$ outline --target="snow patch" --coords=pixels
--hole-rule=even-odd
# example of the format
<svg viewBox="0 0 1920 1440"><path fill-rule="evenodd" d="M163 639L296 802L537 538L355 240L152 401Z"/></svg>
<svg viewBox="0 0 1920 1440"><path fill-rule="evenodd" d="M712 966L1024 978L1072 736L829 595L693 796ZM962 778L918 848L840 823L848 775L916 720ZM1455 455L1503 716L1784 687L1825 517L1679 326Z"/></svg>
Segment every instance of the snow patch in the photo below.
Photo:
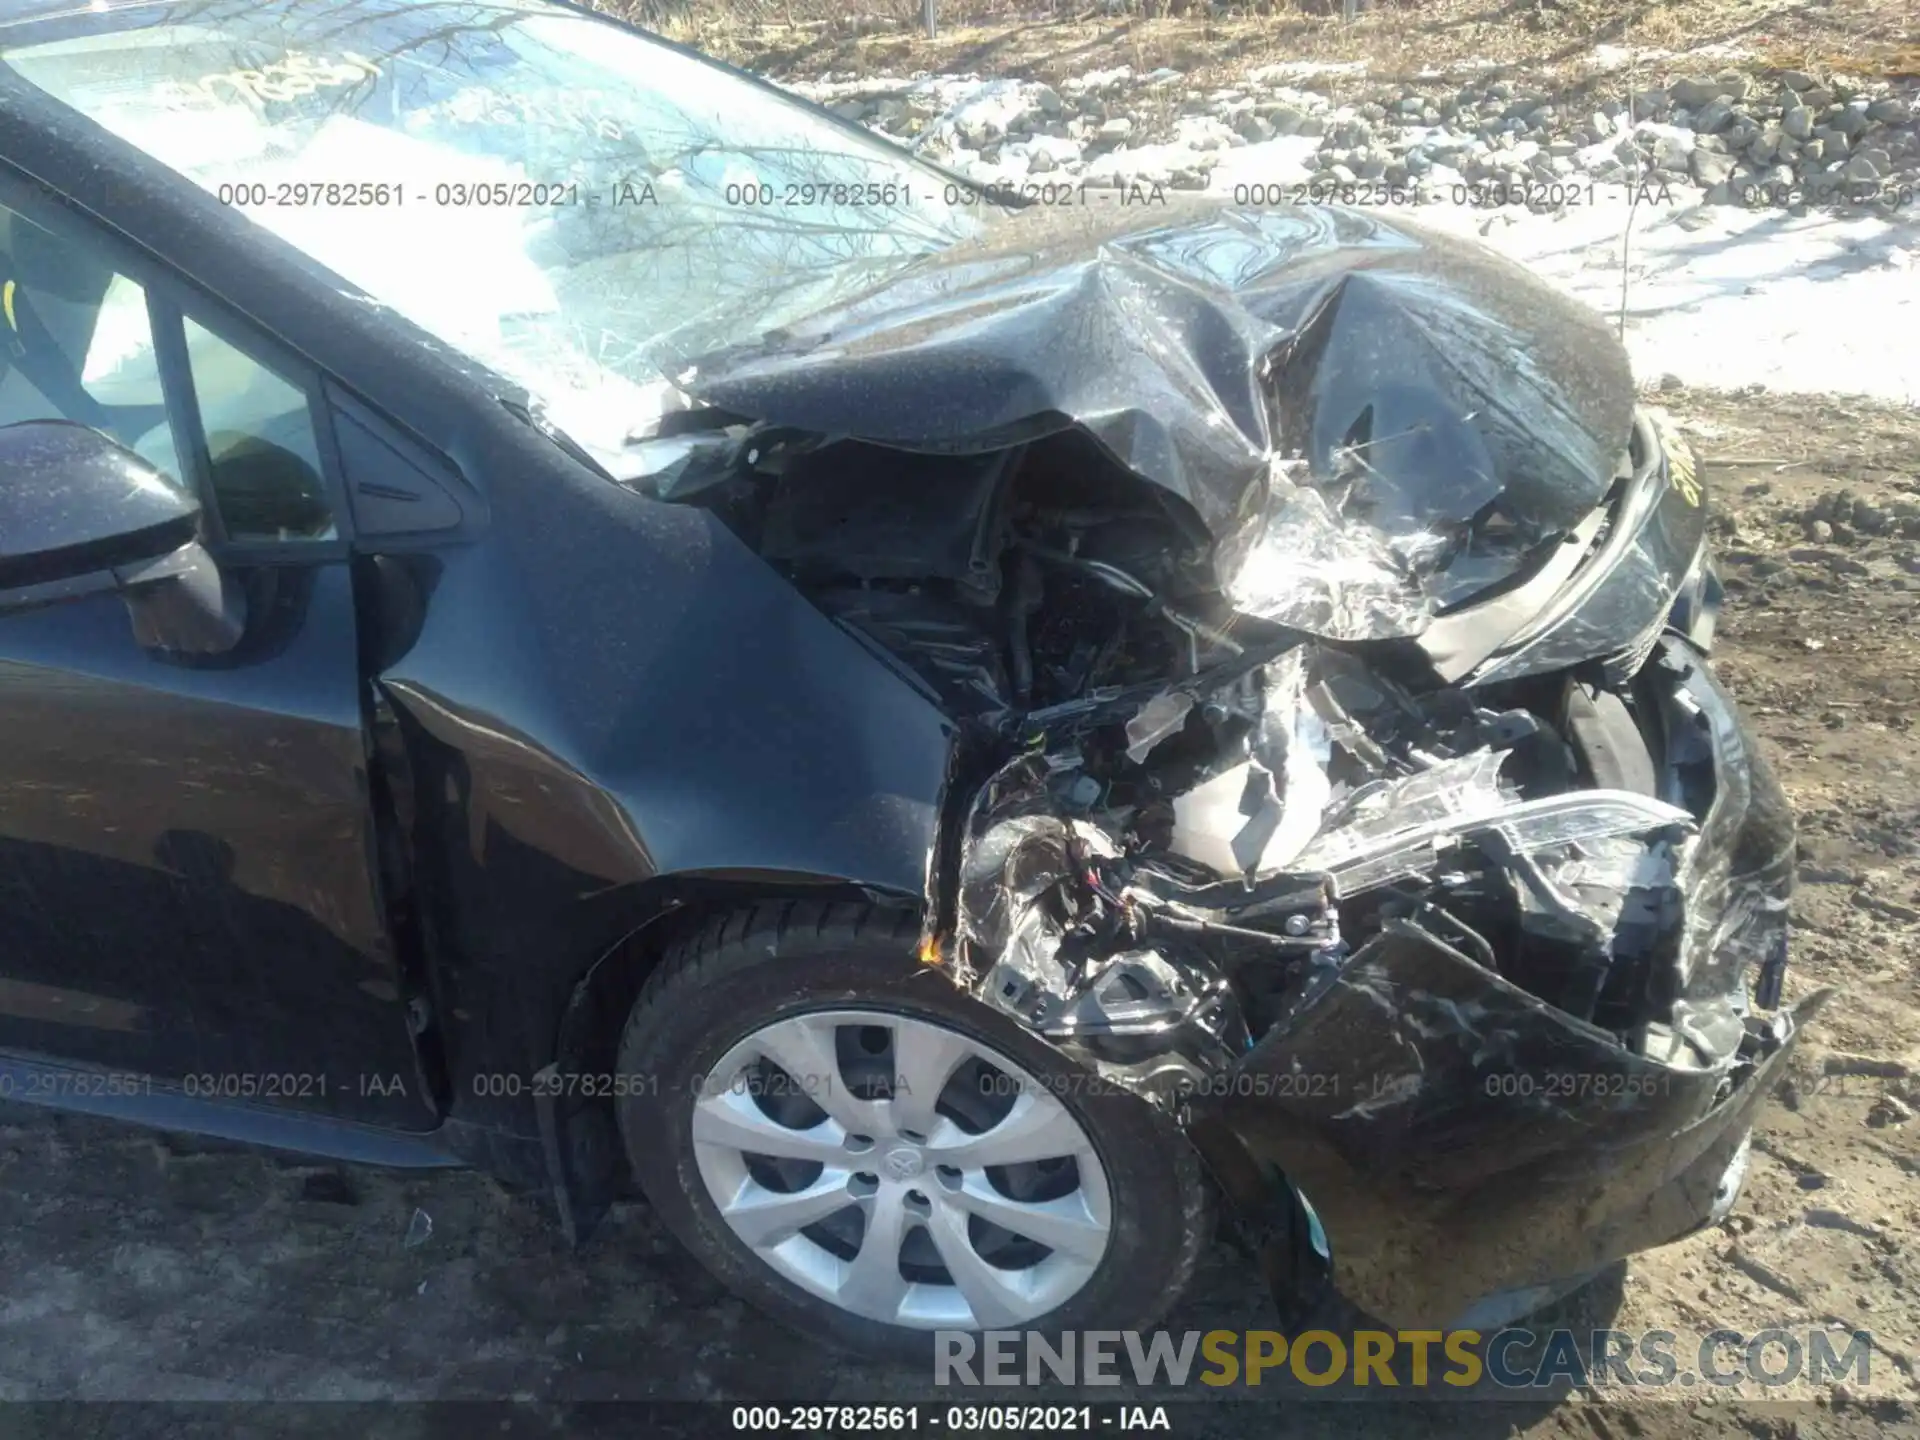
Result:
<svg viewBox="0 0 1920 1440"><path fill-rule="evenodd" d="M978 86L957 99L940 118L941 126L965 133L969 129L985 126L1002 135L1017 121L1036 106L1037 87L1011 80L992 80Z"/></svg>
<svg viewBox="0 0 1920 1440"><path fill-rule="evenodd" d="M1368 61L1328 62L1300 60L1275 63L1250 70L1247 77L1250 82L1258 84L1275 83L1332 76L1340 76L1364 74L1368 69Z"/></svg>
<svg viewBox="0 0 1920 1440"><path fill-rule="evenodd" d="M1224 154L1211 173L1209 190L1230 200L1240 186L1288 186L1307 182L1314 174L1310 161L1320 143L1318 137L1286 136L1237 148Z"/></svg>
<svg viewBox="0 0 1920 1440"><path fill-rule="evenodd" d="M1095 70L1067 79L1061 87L1065 91L1078 94L1091 90L1105 89L1119 84L1132 78L1133 72L1132 67L1125 65L1104 70Z"/></svg>
<svg viewBox="0 0 1920 1440"><path fill-rule="evenodd" d="M1779 391L1852 393L1920 405L1920 291L1910 257L1920 246L1920 221L1696 206L1642 206L1635 213L1631 238L1625 343L1642 382L1670 373L1692 386L1725 390L1755 384ZM1482 237L1488 212L1445 205L1423 206L1417 220L1436 229L1478 238L1611 318L1618 314L1629 193L1622 187L1601 187L1594 204L1546 214L1504 210Z"/></svg>

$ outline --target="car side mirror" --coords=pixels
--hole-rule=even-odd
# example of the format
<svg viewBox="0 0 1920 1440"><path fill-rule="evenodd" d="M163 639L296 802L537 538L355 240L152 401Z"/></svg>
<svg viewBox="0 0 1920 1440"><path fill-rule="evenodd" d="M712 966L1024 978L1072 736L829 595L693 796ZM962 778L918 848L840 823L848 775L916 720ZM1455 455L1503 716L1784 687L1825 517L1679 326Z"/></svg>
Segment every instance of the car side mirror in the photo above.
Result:
<svg viewBox="0 0 1920 1440"><path fill-rule="evenodd" d="M33 420L0 427L0 614L39 607L102 592L118 591L125 597L139 642L158 648L189 653L219 653L236 644L244 628L243 601L199 542L200 505L137 455L95 429L62 420Z"/></svg>

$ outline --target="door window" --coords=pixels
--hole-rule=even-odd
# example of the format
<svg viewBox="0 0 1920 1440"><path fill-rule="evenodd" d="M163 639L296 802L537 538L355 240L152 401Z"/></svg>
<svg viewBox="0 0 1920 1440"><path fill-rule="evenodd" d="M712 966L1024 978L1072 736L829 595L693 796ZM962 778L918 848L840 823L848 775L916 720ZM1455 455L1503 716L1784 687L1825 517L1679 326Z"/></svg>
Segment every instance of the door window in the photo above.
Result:
<svg viewBox="0 0 1920 1440"><path fill-rule="evenodd" d="M336 533L322 477L322 467L306 393L260 361L189 318L185 320L187 349L214 491L228 539L238 541L273 541L332 538Z"/></svg>
<svg viewBox="0 0 1920 1440"><path fill-rule="evenodd" d="M97 428L132 450L175 484L186 484L182 437L169 417L147 292L83 238L54 233L0 206L0 427L28 420L64 419ZM336 535L306 390L259 358L190 316L184 320L185 347L214 500L227 540L249 543L326 540Z"/></svg>
<svg viewBox="0 0 1920 1440"><path fill-rule="evenodd" d="M183 471L165 409L145 291L93 248L56 235L0 206L0 427L32 420L65 419L97 428L133 449L175 484L183 484Z"/></svg>

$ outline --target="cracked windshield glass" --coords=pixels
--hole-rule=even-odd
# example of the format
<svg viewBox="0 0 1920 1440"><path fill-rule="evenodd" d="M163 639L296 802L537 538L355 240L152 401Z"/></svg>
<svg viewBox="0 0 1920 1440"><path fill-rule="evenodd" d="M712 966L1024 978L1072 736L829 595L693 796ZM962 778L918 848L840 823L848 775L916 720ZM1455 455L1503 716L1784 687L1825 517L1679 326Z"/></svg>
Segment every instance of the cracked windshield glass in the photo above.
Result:
<svg viewBox="0 0 1920 1440"><path fill-rule="evenodd" d="M676 403L662 382L694 357L748 339L865 288L923 255L966 237L978 224L953 178L688 53L550 4L414 5L387 11L335 0L137 6L113 34L62 33L60 20L0 28L0 54L27 79L192 179L375 299L528 389L569 436L597 453L610 454Z"/></svg>

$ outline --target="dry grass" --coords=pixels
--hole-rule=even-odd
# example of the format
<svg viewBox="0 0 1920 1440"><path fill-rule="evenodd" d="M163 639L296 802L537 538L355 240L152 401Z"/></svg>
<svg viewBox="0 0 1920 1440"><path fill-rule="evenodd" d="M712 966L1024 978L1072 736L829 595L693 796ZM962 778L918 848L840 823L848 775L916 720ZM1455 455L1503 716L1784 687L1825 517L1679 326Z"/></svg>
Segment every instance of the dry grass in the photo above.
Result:
<svg viewBox="0 0 1920 1440"><path fill-rule="evenodd" d="M1257 0L1218 14L1192 0L1127 0L1128 8L1113 14L1073 0L940 0L940 35L929 41L920 30L920 0L860 0L824 16L782 0L599 0L607 9L650 16L659 29L749 68L800 77L834 71L889 73L980 71L1050 80L1125 63L1140 71L1166 66L1187 72L1197 83L1226 83L1253 66L1281 60L1367 61L1376 84L1478 60L1542 76L1575 68L1597 43L1672 51L1676 58L1708 46L1739 48L1751 58L1709 57L1713 68L1803 69L1873 78L1920 77L1920 0L1648 0L1623 6L1612 0L1383 0L1349 26L1341 21L1337 0L1291 0ZM1649 73L1700 67L1675 58L1649 60Z"/></svg>

